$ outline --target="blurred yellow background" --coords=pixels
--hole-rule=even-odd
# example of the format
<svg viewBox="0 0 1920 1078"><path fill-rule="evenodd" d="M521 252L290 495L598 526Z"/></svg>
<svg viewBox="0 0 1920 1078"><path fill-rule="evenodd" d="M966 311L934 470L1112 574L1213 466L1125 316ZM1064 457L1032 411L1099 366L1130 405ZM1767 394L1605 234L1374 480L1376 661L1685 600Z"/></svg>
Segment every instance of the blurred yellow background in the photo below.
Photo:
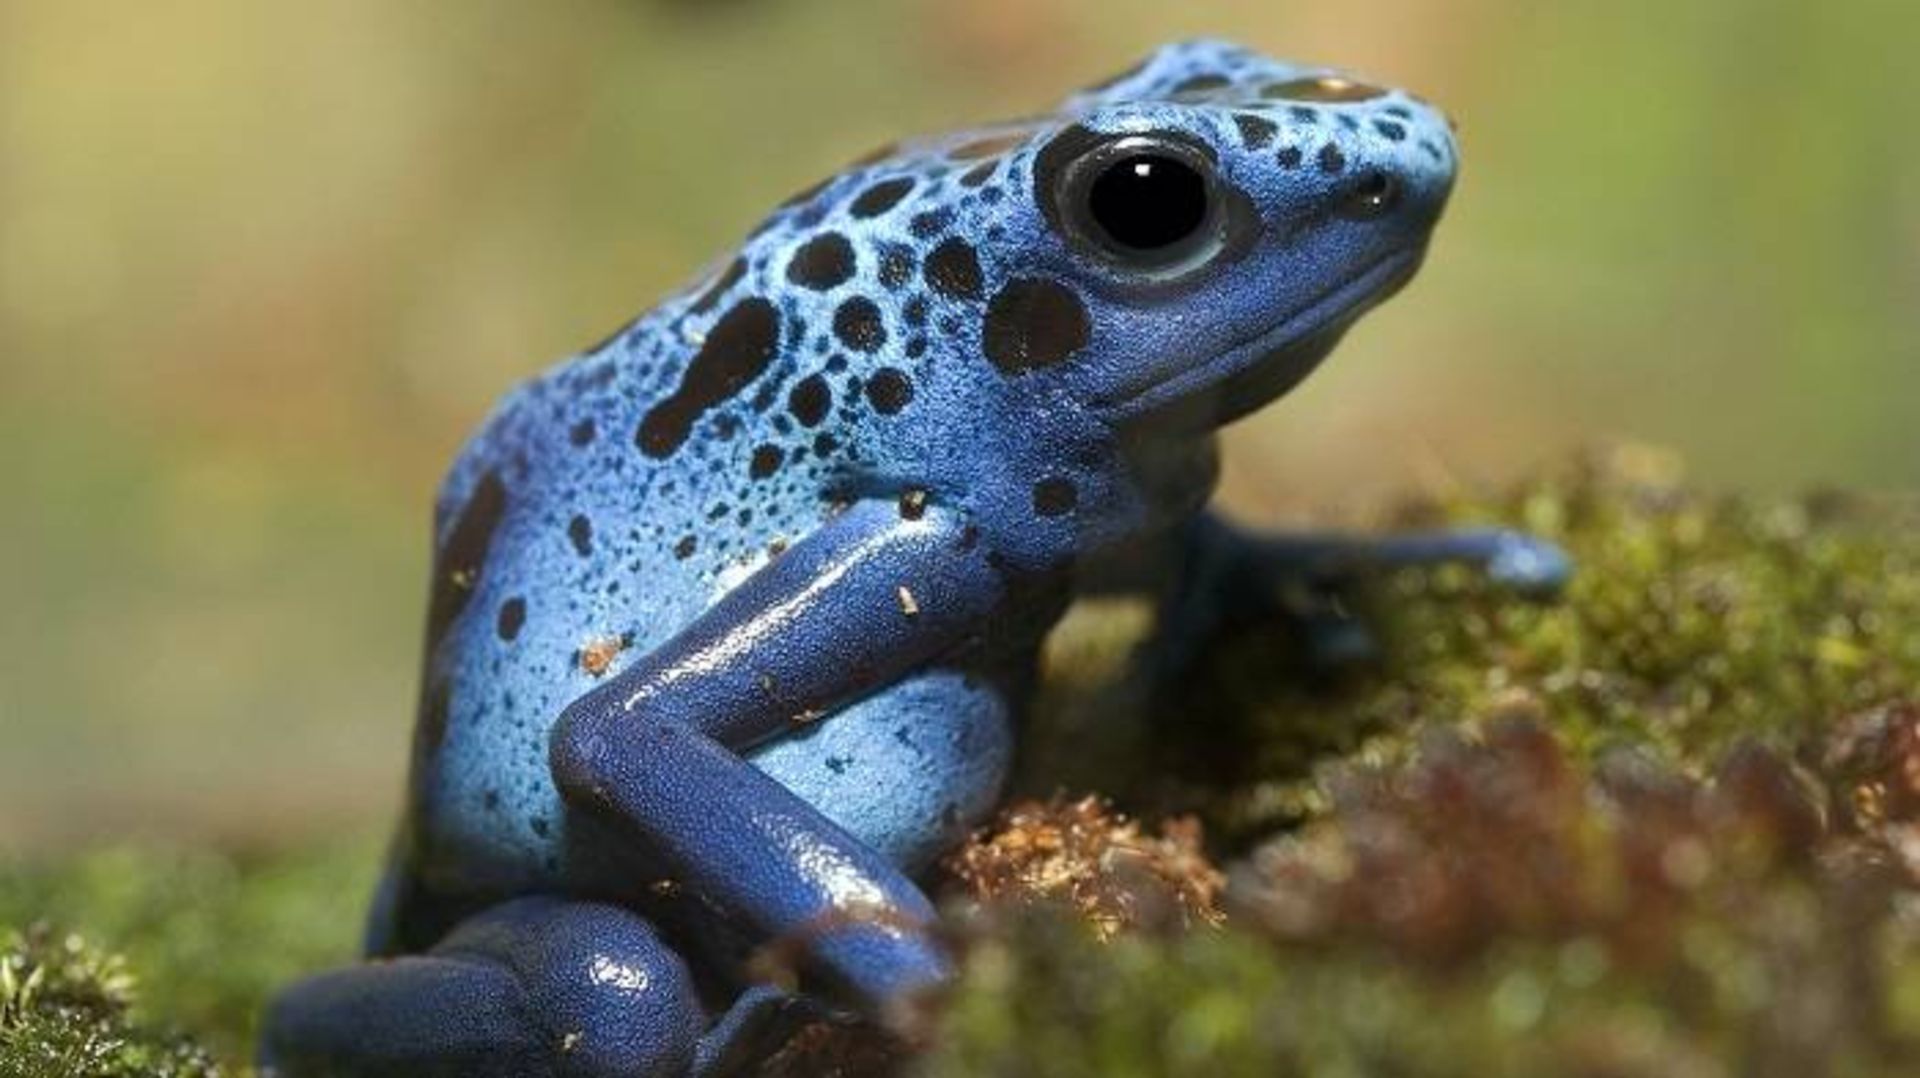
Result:
<svg viewBox="0 0 1920 1078"><path fill-rule="evenodd" d="M183 0L154 4L0 0L0 662L0 848L22 849L103 834L251 841L386 820L399 795L423 610L431 488L464 433L510 382L595 339L695 272L783 196L892 136L1032 111L1172 37L1220 33L1283 56L1348 66L1435 98L1460 120L1466 172L1421 282L1362 326L1308 387L1232 433L1228 500L1245 515L1281 520L1309 505L1453 477L1500 478L1599 436L1673 444L1711 483L1774 488L1823 483L1903 488L1920 479L1920 78L1920 5L1900 0L1482 0L825 2L744 0L390 3L371 0Z"/></svg>

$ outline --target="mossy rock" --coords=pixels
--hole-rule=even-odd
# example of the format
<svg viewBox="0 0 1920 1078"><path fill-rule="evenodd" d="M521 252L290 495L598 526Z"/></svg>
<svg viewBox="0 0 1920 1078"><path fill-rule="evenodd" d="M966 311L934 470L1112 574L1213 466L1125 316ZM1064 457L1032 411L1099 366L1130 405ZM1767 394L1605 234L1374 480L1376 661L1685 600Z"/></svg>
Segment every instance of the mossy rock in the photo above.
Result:
<svg viewBox="0 0 1920 1078"><path fill-rule="evenodd" d="M871 1050L872 1031L815 1030L779 1061L775 1072L1051 1075L1893 1075L1920 1069L1920 708L1920 518L1906 502L1850 496L1731 497L1692 490L1660 455L1636 451L1587 458L1499 497L1441 496L1381 514L1371 525L1508 524L1555 538L1577 559L1580 574L1560 602L1519 602L1464 571L1402 572L1340 596L1382 642L1380 661L1307 677L1288 623L1241 625L1214 643L1181 700L1146 701L1120 673L1149 621L1141 608L1091 607L1055 639L1018 786L1027 799L956 857L943 892L964 973L945 1005L901 1027L924 1051ZM0 925L47 918L129 951L149 988L132 1020L186 1023L229 1059L242 1059L256 1005L282 976L347 958L375 851L366 841L254 860L101 853L0 878ZM15 1022L12 1043L50 1031Z"/></svg>
<svg viewBox="0 0 1920 1078"><path fill-rule="evenodd" d="M1519 602L1463 569L1401 573L1347 597L1384 643L1378 664L1302 678L1287 625L1249 626L1221 641L1185 696L1171 705L1131 707L1113 677L1145 624L1138 618L1084 624L1057 652L1073 659L1047 695L1029 789L1042 790L1049 767L1075 768L1114 724L1130 754L1098 757L1106 794L1143 812L1195 812L1211 825L1213 853L1229 865L1224 927L1128 933L1108 942L1083 903L1038 902L1017 916L988 910L928 1066L937 1075L1895 1075L1920 1069L1920 711L1920 524L1909 502L1831 495L1792 499L1716 496L1689 489L1662 455L1631 451L1584 459L1498 499L1435 498L1391 514L1391 526L1503 523L1562 542L1580 569L1559 603ZM1082 857L1080 892L1101 887L1098 853Z"/></svg>
<svg viewBox="0 0 1920 1078"><path fill-rule="evenodd" d="M1407 572L1357 585L1341 598L1382 643L1380 661L1340 671L1303 670L1288 623L1255 624L1221 637L1176 704L1147 704L1117 674L1148 622L1141 612L1069 621L1069 637L1058 641L1024 781L1030 795L1055 789L1094 790L1149 816L1199 812L1215 840L1236 849L1326 811L1323 768L1407 760L1426 729L1478 727L1503 716L1534 715L1583 763L1616 748L1633 748L1692 776L1706 773L1736 742L1758 742L1792 754L1814 746L1841 715L1912 695L1920 684L1920 513L1912 502L1836 494L1784 499L1715 495L1686 486L1671 458L1645 449L1584 457L1498 497L1447 496L1403 504L1367 523L1386 528L1491 525L1517 526L1561 543L1578 565L1570 587L1557 603L1520 601L1463 567Z"/></svg>

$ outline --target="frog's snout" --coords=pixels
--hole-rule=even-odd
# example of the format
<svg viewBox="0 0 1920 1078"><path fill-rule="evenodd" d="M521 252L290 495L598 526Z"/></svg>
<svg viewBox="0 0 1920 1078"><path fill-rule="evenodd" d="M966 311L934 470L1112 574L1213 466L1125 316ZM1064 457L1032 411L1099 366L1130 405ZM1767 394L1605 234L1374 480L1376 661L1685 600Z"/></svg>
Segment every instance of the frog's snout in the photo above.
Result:
<svg viewBox="0 0 1920 1078"><path fill-rule="evenodd" d="M1432 106L1401 102L1367 114L1338 116L1342 137L1324 144L1316 163L1324 174L1335 178L1329 190L1333 214L1354 222L1384 221L1391 227L1425 230L1432 227L1444 209L1453 188L1458 155L1449 118ZM1338 156L1347 157L1343 170Z"/></svg>
<svg viewBox="0 0 1920 1078"><path fill-rule="evenodd" d="M1357 223L1380 222L1391 228L1422 232L1431 228L1439 218L1451 193L1451 173L1439 175L1408 169L1387 162L1360 166L1355 170L1350 180L1330 192L1332 214L1346 220Z"/></svg>
<svg viewBox="0 0 1920 1078"><path fill-rule="evenodd" d="M1242 148L1270 178L1274 198L1298 206L1306 202L1309 217L1368 224L1367 231L1422 232L1436 222L1453 186L1457 157L1452 121L1437 107L1417 96L1341 72L1298 72L1284 79L1235 88L1225 100L1232 103L1233 134L1241 136ZM1257 120L1246 117L1248 108L1260 109Z"/></svg>

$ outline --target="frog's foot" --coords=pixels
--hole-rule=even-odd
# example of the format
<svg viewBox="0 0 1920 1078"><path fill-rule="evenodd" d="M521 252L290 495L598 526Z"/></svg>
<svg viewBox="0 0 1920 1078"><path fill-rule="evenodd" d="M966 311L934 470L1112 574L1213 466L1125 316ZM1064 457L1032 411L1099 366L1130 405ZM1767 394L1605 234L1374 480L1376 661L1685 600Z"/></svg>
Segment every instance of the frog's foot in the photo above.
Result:
<svg viewBox="0 0 1920 1078"><path fill-rule="evenodd" d="M1558 597L1572 577L1573 560L1552 541L1518 531L1494 528L1429 532L1351 541L1358 547L1351 556L1359 568L1391 569L1457 563L1478 569L1491 582L1522 598L1547 600Z"/></svg>
<svg viewBox="0 0 1920 1078"><path fill-rule="evenodd" d="M724 1078L749 1074L807 1026L825 1023L839 1024L853 1021L853 1016L816 1000L769 985L751 985L743 991L700 1040L691 1073L697 1078Z"/></svg>
<svg viewBox="0 0 1920 1078"><path fill-rule="evenodd" d="M617 907L528 897L471 917L428 953L333 971L296 984L275 1000L267 1013L261 1049L261 1073L276 1078L322 1075L355 1078L458 1076L469 1078L546 1076L679 1078L691 1068L706 1020L685 965L637 914Z"/></svg>
<svg viewBox="0 0 1920 1078"><path fill-rule="evenodd" d="M1160 682L1177 683L1221 633L1237 626L1279 620L1291 626L1310 669L1331 673L1377 658L1380 650L1373 633L1361 618L1354 594L1368 579L1397 570L1455 564L1468 566L1519 599L1546 600L1557 596L1572 576L1572 560L1549 540L1506 529L1468 529L1371 536L1338 534L1265 535L1249 533L1208 515L1196 523L1188 545L1183 578L1163 609L1154 662Z"/></svg>

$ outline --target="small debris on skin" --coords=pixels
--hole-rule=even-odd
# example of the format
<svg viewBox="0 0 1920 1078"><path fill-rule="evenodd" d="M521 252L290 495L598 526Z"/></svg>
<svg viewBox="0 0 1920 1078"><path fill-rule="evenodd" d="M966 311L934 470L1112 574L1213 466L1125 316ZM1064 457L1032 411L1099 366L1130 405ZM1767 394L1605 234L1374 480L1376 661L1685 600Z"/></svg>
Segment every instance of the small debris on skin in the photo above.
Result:
<svg viewBox="0 0 1920 1078"><path fill-rule="evenodd" d="M920 612L920 607L916 598L906 586L902 585L898 587L898 596L902 612L909 617L916 617Z"/></svg>
<svg viewBox="0 0 1920 1078"><path fill-rule="evenodd" d="M911 521L917 521L923 518L927 502L927 493L924 489L914 488L903 493L899 500L899 513L902 518Z"/></svg>
<svg viewBox="0 0 1920 1078"><path fill-rule="evenodd" d="M1103 940L1133 929L1169 930L1223 922L1217 902L1226 879L1203 853L1199 821L1186 817L1165 822L1157 837L1143 834L1138 824L1115 812L1102 798L1090 796L1076 800L1026 801L1004 811L993 826L978 833L944 863L948 871L980 902L1057 903L1075 910Z"/></svg>
<svg viewBox="0 0 1920 1078"><path fill-rule="evenodd" d="M603 637L591 641L582 647L578 654L578 661L581 668L593 677L601 677L606 674L617 657L628 645L625 637L616 635Z"/></svg>

